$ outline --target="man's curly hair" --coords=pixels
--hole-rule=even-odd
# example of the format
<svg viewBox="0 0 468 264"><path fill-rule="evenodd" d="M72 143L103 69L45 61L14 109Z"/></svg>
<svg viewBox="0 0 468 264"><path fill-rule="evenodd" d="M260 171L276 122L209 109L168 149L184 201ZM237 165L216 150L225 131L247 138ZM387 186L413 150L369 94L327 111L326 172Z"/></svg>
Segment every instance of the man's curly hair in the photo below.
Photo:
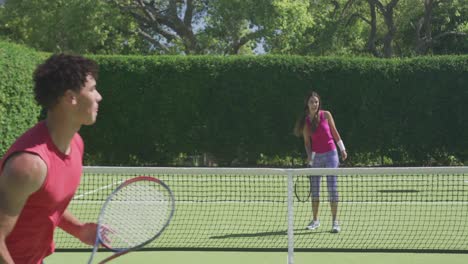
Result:
<svg viewBox="0 0 468 264"><path fill-rule="evenodd" d="M60 97L64 95L67 90L71 90L79 92L86 82L88 75L91 75L96 81L98 77L98 66L96 62L78 55L71 55L61 53L63 54L54 54L42 64L38 66L34 73L34 92L36 101L45 109L51 109L57 104Z"/></svg>

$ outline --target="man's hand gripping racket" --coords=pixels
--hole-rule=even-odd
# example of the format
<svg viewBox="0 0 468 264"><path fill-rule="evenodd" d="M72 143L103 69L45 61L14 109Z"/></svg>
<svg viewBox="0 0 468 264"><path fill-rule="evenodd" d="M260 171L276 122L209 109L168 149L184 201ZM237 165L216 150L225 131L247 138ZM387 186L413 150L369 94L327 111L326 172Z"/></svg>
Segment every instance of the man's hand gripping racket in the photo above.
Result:
<svg viewBox="0 0 468 264"><path fill-rule="evenodd" d="M175 202L173 194L169 187L163 182L156 178L147 176L140 176L128 180L119 185L109 196L102 207L99 215L96 239L92 254L87 264L91 264L100 245L116 253L99 262L101 264L132 251L140 249L160 236L161 234L169 224L175 210Z"/></svg>

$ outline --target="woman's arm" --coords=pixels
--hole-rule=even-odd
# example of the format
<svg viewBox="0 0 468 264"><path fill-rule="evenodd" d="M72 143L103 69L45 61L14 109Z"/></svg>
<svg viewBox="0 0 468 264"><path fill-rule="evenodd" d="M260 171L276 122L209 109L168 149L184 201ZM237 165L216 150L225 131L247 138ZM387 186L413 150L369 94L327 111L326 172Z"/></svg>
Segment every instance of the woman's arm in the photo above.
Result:
<svg viewBox="0 0 468 264"><path fill-rule="evenodd" d="M308 125L304 125L303 131L304 145L307 155L307 164L313 165L312 164L315 153L313 151L312 153L311 144L311 139L308 127L306 126Z"/></svg>
<svg viewBox="0 0 468 264"><path fill-rule="evenodd" d="M341 152L342 159L345 160L346 160L347 156L347 153L342 140L339 133L337 129L333 118L330 112L328 111L324 111L325 118L328 120L328 123L331 130L332 135L338 146Z"/></svg>

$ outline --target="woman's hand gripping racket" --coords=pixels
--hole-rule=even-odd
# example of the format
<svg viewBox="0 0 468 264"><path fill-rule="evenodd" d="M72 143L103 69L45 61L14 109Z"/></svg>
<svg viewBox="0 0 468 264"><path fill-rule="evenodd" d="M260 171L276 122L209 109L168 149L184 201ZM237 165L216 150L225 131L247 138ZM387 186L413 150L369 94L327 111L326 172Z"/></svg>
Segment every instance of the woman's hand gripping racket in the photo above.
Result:
<svg viewBox="0 0 468 264"><path fill-rule="evenodd" d="M119 185L108 197L101 209L98 221L96 241L90 258L87 264L91 264L96 253L100 245L116 253L98 263L102 264L131 251L137 250L159 237L168 225L174 213L175 207L175 201L171 190L165 183L156 178L147 176L140 176L128 180Z"/></svg>

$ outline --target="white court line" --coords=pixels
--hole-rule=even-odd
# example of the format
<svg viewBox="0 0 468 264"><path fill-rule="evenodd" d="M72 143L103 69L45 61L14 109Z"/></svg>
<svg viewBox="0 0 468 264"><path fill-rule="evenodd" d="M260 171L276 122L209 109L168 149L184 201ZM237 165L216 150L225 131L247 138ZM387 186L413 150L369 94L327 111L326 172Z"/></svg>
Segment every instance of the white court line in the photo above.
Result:
<svg viewBox="0 0 468 264"><path fill-rule="evenodd" d="M120 184L125 181L123 180L120 181L115 183L110 184L106 186L101 187L92 191L91 191L77 195L75 195L73 199L78 199L82 198L87 195L94 193L95 193L101 190L110 188L111 187L116 185L120 185Z"/></svg>

